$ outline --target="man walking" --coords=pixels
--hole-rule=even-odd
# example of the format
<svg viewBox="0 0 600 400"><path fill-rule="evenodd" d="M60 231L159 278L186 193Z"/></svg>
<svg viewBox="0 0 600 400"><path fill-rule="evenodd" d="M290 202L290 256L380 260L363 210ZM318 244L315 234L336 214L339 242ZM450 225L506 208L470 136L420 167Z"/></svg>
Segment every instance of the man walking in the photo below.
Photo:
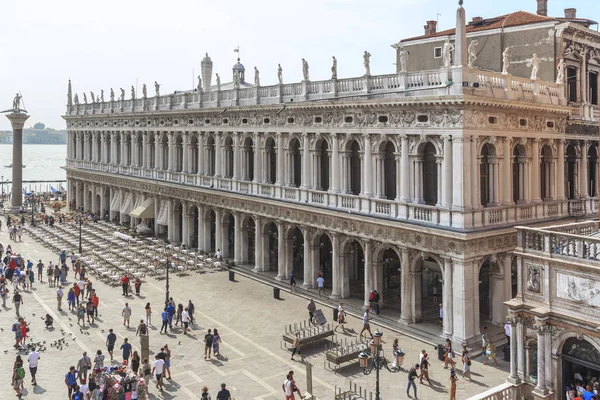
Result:
<svg viewBox="0 0 600 400"><path fill-rule="evenodd" d="M124 342L121 346L124 364L126 363L128 364L129 363L129 359L132 351L132 347L127 338L124 338Z"/></svg>
<svg viewBox="0 0 600 400"><path fill-rule="evenodd" d="M160 330L160 334L162 334L164 328L165 335L167 333L168 325L168 314L166 306L161 314L162 321L162 325Z"/></svg>
<svg viewBox="0 0 600 400"><path fill-rule="evenodd" d="M187 334L187 327L188 329L190 319L189 314L188 308L185 308L183 312L182 313L182 322L184 329L184 334Z"/></svg>
<svg viewBox="0 0 600 400"><path fill-rule="evenodd" d="M211 332L211 329L208 329L208 333L206 334L204 339L205 341L205 360L210 360L212 347L213 341L213 336Z"/></svg>
<svg viewBox="0 0 600 400"><path fill-rule="evenodd" d="M379 304L380 296L376 289L375 291L374 289L373 294L374 294L373 301L375 309L375 314L378 315L379 315Z"/></svg>
<svg viewBox="0 0 600 400"><path fill-rule="evenodd" d="M190 319L190 323L193 324L194 324L194 319L193 315L194 313L195 307L191 300L189 300L188 305L188 311Z"/></svg>
<svg viewBox="0 0 600 400"><path fill-rule="evenodd" d="M415 367L410 369L408 373L408 383L406 393L409 398L411 397L409 393L409 390L412 386L414 393L414 397L417 398L417 390L415 382L416 379L420 377L417 371L419 370L419 364L415 364Z"/></svg>
<svg viewBox="0 0 600 400"><path fill-rule="evenodd" d="M38 282L43 283L43 276L44 264L43 264L41 259L40 259L37 265L38 278Z"/></svg>
<svg viewBox="0 0 600 400"><path fill-rule="evenodd" d="M19 319L20 315L20 307L23 303L23 299L21 294L17 291L14 292L12 303L13 302L14 303L16 312L16 315Z"/></svg>
<svg viewBox="0 0 600 400"><path fill-rule="evenodd" d="M323 277L321 276L319 276L316 281L317 283L319 296L321 297L324 289L324 281L325 281Z"/></svg>
<svg viewBox="0 0 600 400"><path fill-rule="evenodd" d="M307 303L307 307L309 314L309 323L316 325L314 321L314 313L316 309L316 305L313 299L311 298L309 301L308 305Z"/></svg>
<svg viewBox="0 0 600 400"><path fill-rule="evenodd" d="M373 335L370 330L370 323L369 325L370 318L369 313L369 309L366 309L364 314L363 317L363 328L360 333L359 336L360 337L364 331L368 331L369 335L372 337Z"/></svg>
<svg viewBox="0 0 600 400"><path fill-rule="evenodd" d="M131 313L131 309L128 305L128 303L125 303L125 306L123 310L122 311L122 315L124 320L122 324L128 328L129 328L130 322Z"/></svg>
<svg viewBox="0 0 600 400"><path fill-rule="evenodd" d="M230 392L226 389L226 384L224 383L221 384L221 389L218 393L217 396L217 400L231 400L231 396Z"/></svg>
<svg viewBox="0 0 600 400"><path fill-rule="evenodd" d="M154 375L155 373L157 383L156 386L162 393L163 390L163 384L162 379L164 370L164 366L165 362L163 359L159 358L158 353L155 357L155 360L154 365L152 369L152 374Z"/></svg>
<svg viewBox="0 0 600 400"><path fill-rule="evenodd" d="M35 348L32 348L32 352L28 355L29 371L30 369L31 381L33 386L37 386L36 376L38 364L40 357L39 351L38 353Z"/></svg>
<svg viewBox="0 0 600 400"><path fill-rule="evenodd" d="M111 362L113 359L113 353L115 344L117 338L115 333L114 335L113 329L109 329L109 333L107 336L106 344L108 352L111 358Z"/></svg>
<svg viewBox="0 0 600 400"><path fill-rule="evenodd" d="M148 335L148 330L146 325L144 322L144 320L140 320L140 323L137 328L136 332L136 336Z"/></svg>
<svg viewBox="0 0 600 400"><path fill-rule="evenodd" d="M83 377L83 380L86 380L88 376L88 372L91 368L91 359L87 356L87 352L83 352L83 355L79 360L77 364L78 376L78 378L81 382Z"/></svg>
<svg viewBox="0 0 600 400"><path fill-rule="evenodd" d="M61 312L62 312L61 303L62 303L62 299L64 295L64 293L62 289L62 286L59 285L57 291L56 289L57 303L57 310Z"/></svg>

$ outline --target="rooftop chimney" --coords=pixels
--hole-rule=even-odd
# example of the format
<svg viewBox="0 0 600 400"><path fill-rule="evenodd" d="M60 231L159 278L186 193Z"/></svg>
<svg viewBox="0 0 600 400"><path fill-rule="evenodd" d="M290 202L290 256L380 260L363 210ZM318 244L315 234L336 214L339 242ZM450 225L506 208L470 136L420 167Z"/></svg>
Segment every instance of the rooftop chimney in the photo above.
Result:
<svg viewBox="0 0 600 400"><path fill-rule="evenodd" d="M436 33L437 21L433 20L431 21L427 21L425 26L424 27L425 35L432 35Z"/></svg>
<svg viewBox="0 0 600 400"><path fill-rule="evenodd" d="M537 0L537 13L538 15L547 16L547 8L548 0Z"/></svg>
<svg viewBox="0 0 600 400"><path fill-rule="evenodd" d="M483 19L482 17L478 16L477 17L473 17L471 22L474 23L478 23L482 21Z"/></svg>
<svg viewBox="0 0 600 400"><path fill-rule="evenodd" d="M577 11L576 8L568 8L564 10L564 12L565 18L570 19L575 19L577 18L576 13L577 15Z"/></svg>

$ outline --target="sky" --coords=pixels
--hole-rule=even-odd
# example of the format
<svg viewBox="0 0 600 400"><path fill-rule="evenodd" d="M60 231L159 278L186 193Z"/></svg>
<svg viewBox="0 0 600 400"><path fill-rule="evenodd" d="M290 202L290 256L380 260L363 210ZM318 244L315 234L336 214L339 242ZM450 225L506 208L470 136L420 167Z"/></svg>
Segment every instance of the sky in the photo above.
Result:
<svg viewBox="0 0 600 400"><path fill-rule="evenodd" d="M148 94L154 94L153 83L159 81L162 94L194 87L202 58L208 52L223 82L229 81L237 55L233 50L239 46L241 59L246 68L246 81L253 82L253 67L260 69L261 85L275 84L277 80L277 64L282 63L284 83L301 81L303 57L309 62L311 80L329 79L332 55L338 59L338 78L360 76L364 73L361 54L367 49L371 54L371 74L394 73L395 51L389 46L403 38L422 35L425 21L439 19L439 31L454 27L458 2L449 0L257 0L253 1L229 0L106 0L99 2L75 0L4 0L0 9L0 111L11 107L15 92L23 93L23 104L31 116L26 126L39 122L56 129L64 129L65 123L61 116L66 110L68 78L72 80L74 93L105 91L105 100L112 86L117 96L119 87L125 87L128 99L131 85L137 85L139 92L144 82L148 85ZM473 1L464 0L468 22L475 16L491 17L521 10L536 13L536 0ZM562 16L565 8L577 8L578 16L600 21L600 7L592 7L599 0L548 0L549 16ZM4 117L0 117L0 130L10 129L10 122Z"/></svg>

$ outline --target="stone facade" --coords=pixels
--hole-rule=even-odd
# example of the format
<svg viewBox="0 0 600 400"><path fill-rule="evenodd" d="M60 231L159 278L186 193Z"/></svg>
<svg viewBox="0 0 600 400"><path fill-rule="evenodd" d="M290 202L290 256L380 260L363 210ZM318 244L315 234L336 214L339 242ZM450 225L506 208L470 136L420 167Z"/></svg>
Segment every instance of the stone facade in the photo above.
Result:
<svg viewBox="0 0 600 400"><path fill-rule="evenodd" d="M382 306L397 309L398 325L438 320L438 306L431 301L436 290L445 311L444 325L436 333L459 344L478 342L481 319L502 325L507 311L503 302L512 298L516 267L513 255L517 238L513 225L544 223L597 211L598 139L583 132L566 133L573 111L564 97L564 85L513 77L469 68L465 64L447 69L298 83L172 95L86 104L69 104L67 110L68 148L67 171L69 200L86 210L109 212L111 219L133 226L152 226L156 235L164 235L169 241L212 253L218 249L237 263L250 265L257 272L273 271L284 281L293 270L304 287L313 288L318 271L322 269L333 299L359 297L367 304L370 289L382 292ZM137 218L133 210L142 208L154 217ZM476 81L482 89L471 90ZM491 79L496 86L483 85Z"/></svg>

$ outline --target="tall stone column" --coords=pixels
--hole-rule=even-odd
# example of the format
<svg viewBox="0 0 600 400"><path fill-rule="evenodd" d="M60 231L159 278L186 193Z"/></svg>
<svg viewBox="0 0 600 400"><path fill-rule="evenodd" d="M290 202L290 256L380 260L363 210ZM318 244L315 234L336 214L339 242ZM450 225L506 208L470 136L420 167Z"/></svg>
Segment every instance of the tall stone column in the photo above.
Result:
<svg viewBox="0 0 600 400"><path fill-rule="evenodd" d="M277 132L276 135L277 148L276 161L276 180L275 184L279 186L283 186L285 178L284 169L285 151L284 153L283 135L281 132Z"/></svg>
<svg viewBox="0 0 600 400"><path fill-rule="evenodd" d="M18 212L22 204L22 136L24 124L29 117L27 114L18 110L15 110L5 116L10 120L13 131L13 157L12 180L11 212Z"/></svg>
<svg viewBox="0 0 600 400"><path fill-rule="evenodd" d="M443 258L444 264L444 275L442 292L443 300L443 335L451 339L453 332L453 308L452 301L453 295L452 272L452 260L449 258Z"/></svg>
<svg viewBox="0 0 600 400"><path fill-rule="evenodd" d="M219 250L223 251L222 230L221 218L222 216L222 210L220 209L216 209L214 210L215 218L215 250ZM208 241L207 239L207 243L210 243L210 237ZM209 226L209 230L210 232L210 228Z"/></svg>
<svg viewBox="0 0 600 400"><path fill-rule="evenodd" d="M471 260L467 261L460 259L452 259L453 271L453 290L452 311L454 316L453 323L453 342L458 343L466 343L474 340L475 336L475 332L479 331L479 327L475 326L474 319L475 309L474 277L475 261Z"/></svg>
<svg viewBox="0 0 600 400"><path fill-rule="evenodd" d="M240 144L240 134L237 132L232 132L233 140L233 147L232 151L233 163L232 180L239 180L241 175L240 170L240 155L241 151Z"/></svg>
<svg viewBox="0 0 600 400"><path fill-rule="evenodd" d="M342 284L341 267L339 257L339 234L333 232L332 236L333 240L332 241L332 287L331 298L336 300L341 298L341 282Z"/></svg>
<svg viewBox="0 0 600 400"><path fill-rule="evenodd" d="M303 280L303 288L314 288L315 275L314 272L315 266L312 255L313 247L312 249L311 244L310 237L313 235L309 229L303 229L302 231L304 244L303 245L304 249L303 262L304 275Z"/></svg>
<svg viewBox="0 0 600 400"><path fill-rule="evenodd" d="M243 215L237 212L233 214L234 216L234 261L236 264L240 264L242 260L242 223Z"/></svg>
<svg viewBox="0 0 600 400"><path fill-rule="evenodd" d="M539 147L539 139L536 138L532 140L532 151L533 155L532 162L532 181L531 179L532 201L535 202L541 202L541 194L540 181L541 177L540 170Z"/></svg>
<svg viewBox="0 0 600 400"><path fill-rule="evenodd" d="M311 161L310 142L310 137L308 133L302 133L303 143L303 150L302 157L303 155L302 167L303 167L301 183L301 188L308 189L312 188L311 175L312 175L311 168L311 164L310 159Z"/></svg>
<svg viewBox="0 0 600 400"><path fill-rule="evenodd" d="M400 321L407 324L412 322L412 305L410 301L411 286L410 277L410 270L409 249L405 248L401 248L401 316Z"/></svg>
<svg viewBox="0 0 600 400"><path fill-rule="evenodd" d="M409 202L410 198L409 191L409 174L410 174L408 150L408 137L405 133L400 135L401 143L401 167L399 171L400 175L401 188L400 193L400 198L402 202Z"/></svg>
<svg viewBox="0 0 600 400"><path fill-rule="evenodd" d="M332 141L332 145L331 170L330 192L334 193L338 193L340 185L339 184L339 165L340 161L339 154L339 141L338 137L336 133L331 133Z"/></svg>
<svg viewBox="0 0 600 400"><path fill-rule="evenodd" d="M197 250L200 252L205 250L204 246L205 242L204 243L205 237L204 239L205 231L205 224L204 213L205 211L202 205L198 204L197 203L198 213L198 218L197 216L198 224L198 246Z"/></svg>
<svg viewBox="0 0 600 400"><path fill-rule="evenodd" d="M155 157L154 170L158 170L162 169L162 162L161 158L162 152L162 145L160 139L161 137L159 132L157 132L153 135L155 135Z"/></svg>
<svg viewBox="0 0 600 400"><path fill-rule="evenodd" d="M367 133L363 135L364 141L364 181L363 192L366 197L371 197L373 193L372 185L373 177L372 168L373 164L372 162L371 141L370 134ZM379 177L376 178L379 179Z"/></svg>
<svg viewBox="0 0 600 400"><path fill-rule="evenodd" d="M364 280L365 278L364 287L364 301L363 308L369 308L369 300L370 290L375 286L372 277L372 245L371 241L367 240L364 243Z"/></svg>
<svg viewBox="0 0 600 400"><path fill-rule="evenodd" d="M556 186L557 200L565 200L565 174L564 172L565 168L564 147L565 139L558 139L558 147L557 145L558 158L556 171L557 171L556 175L557 181Z"/></svg>
<svg viewBox="0 0 600 400"><path fill-rule="evenodd" d="M264 249L264 237L262 233L262 218L256 216L254 220L255 224L255 266L253 270L255 272L260 272L265 270L265 266L263 253Z"/></svg>
<svg viewBox="0 0 600 400"><path fill-rule="evenodd" d="M537 324L535 327L537 334L537 384L534 390L534 394L538 396L543 397L549 392L546 386L546 378L545 374L546 370L545 363L545 351L546 347L545 344L546 336L545 334L549 327L545 325L544 321L536 320Z"/></svg>
<svg viewBox="0 0 600 400"><path fill-rule="evenodd" d="M167 233L168 239L171 243L173 241L175 236L174 233L173 202L173 200L169 198L168 200L167 198L168 216L168 226Z"/></svg>
<svg viewBox="0 0 600 400"><path fill-rule="evenodd" d="M518 361L517 357L518 343L517 337L518 333L517 327L517 323L520 323L520 317L509 317L508 320L510 324L510 336L511 340L510 351L510 374L508 379L511 383L515 384L519 384L521 382L518 373Z"/></svg>
<svg viewBox="0 0 600 400"><path fill-rule="evenodd" d="M544 353L545 361L545 378L546 380L545 385L548 390L552 390L552 353L551 349L552 347L551 326L547 326L544 333L545 339L545 349Z"/></svg>
<svg viewBox="0 0 600 400"><path fill-rule="evenodd" d="M503 194L502 205L506 206L512 204L512 190L511 158L510 141L510 137L505 137L502 144L503 148Z"/></svg>
<svg viewBox="0 0 600 400"><path fill-rule="evenodd" d="M452 148L451 137L447 135L442 136L443 142L443 149L444 153L443 158L443 168L442 191L442 196L441 203L444 208L450 208L452 205L452 181L453 177L452 164Z"/></svg>
<svg viewBox="0 0 600 400"><path fill-rule="evenodd" d="M285 269L285 265L286 261L285 256L285 227L284 223L277 221L278 237L278 274L276 278L278 280L286 280Z"/></svg>
<svg viewBox="0 0 600 400"><path fill-rule="evenodd" d="M580 194L584 198L588 197L588 189L590 183L588 179L588 143L589 142L585 141L581 143L581 159L579 163L580 167Z"/></svg>
<svg viewBox="0 0 600 400"><path fill-rule="evenodd" d="M182 153L183 158L182 163L182 172L186 174L189 172L189 153L190 151L189 138L187 134L182 134Z"/></svg>

